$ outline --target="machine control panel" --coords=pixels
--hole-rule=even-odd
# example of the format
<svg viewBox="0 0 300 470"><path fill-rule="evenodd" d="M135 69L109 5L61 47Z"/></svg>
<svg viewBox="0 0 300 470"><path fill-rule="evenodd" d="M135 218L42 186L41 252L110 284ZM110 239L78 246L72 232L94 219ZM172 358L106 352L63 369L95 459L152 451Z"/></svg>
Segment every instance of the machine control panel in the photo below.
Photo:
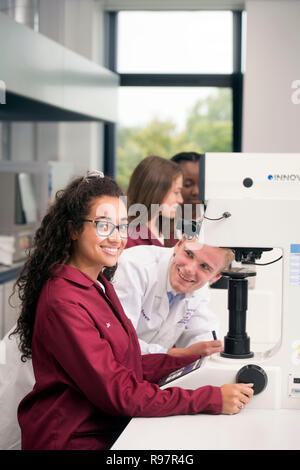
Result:
<svg viewBox="0 0 300 470"><path fill-rule="evenodd" d="M300 374L296 376L291 374L289 376L289 396L295 398L300 398Z"/></svg>

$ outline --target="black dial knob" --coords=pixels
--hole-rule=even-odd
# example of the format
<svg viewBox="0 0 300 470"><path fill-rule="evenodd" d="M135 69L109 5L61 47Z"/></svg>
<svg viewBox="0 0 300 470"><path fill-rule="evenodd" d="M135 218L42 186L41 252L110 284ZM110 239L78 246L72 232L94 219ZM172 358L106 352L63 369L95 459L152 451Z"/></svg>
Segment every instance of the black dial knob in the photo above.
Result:
<svg viewBox="0 0 300 470"><path fill-rule="evenodd" d="M243 180L243 185L248 188L249 188L253 185L253 181L252 178L248 177Z"/></svg>
<svg viewBox="0 0 300 470"><path fill-rule="evenodd" d="M267 374L262 368L257 365L253 364L248 364L239 370L236 376L236 383L253 383L254 396L260 393L266 388L268 381Z"/></svg>

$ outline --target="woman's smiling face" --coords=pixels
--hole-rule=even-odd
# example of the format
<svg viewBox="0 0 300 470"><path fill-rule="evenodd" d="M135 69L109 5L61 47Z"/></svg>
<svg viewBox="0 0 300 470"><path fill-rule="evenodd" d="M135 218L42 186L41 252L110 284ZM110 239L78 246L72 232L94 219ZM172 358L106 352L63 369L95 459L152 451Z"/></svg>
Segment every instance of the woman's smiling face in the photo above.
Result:
<svg viewBox="0 0 300 470"><path fill-rule="evenodd" d="M96 228L96 223L85 221L81 233L75 233L71 234L73 241L73 252L71 258L80 269L86 270L82 268L85 267L89 270L94 270L98 272L105 266L110 267L116 265L119 256L125 247L127 242L127 238L121 238L118 229L114 230L110 236L98 236ZM85 218L95 221L105 221L110 222L117 226L128 223L127 216L127 210L122 200L116 197L106 196L94 199L90 207L89 212Z"/></svg>

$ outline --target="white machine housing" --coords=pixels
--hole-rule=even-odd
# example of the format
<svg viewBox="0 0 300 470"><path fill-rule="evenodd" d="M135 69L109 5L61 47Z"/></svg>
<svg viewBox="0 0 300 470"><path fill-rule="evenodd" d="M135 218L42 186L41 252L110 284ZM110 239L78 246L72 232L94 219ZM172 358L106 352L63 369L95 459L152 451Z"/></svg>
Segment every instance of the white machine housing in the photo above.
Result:
<svg viewBox="0 0 300 470"><path fill-rule="evenodd" d="M171 383L164 386L180 386L193 389L208 384L218 386L227 383L234 383L236 374L245 364L255 364L263 368L269 380L264 391L253 397L248 407L269 409L288 408L300 409L300 219L299 215L300 203L300 154L207 153L204 158L205 165L200 166L200 178L205 167L205 175L202 188L206 204L205 218L217 219L225 212L229 212L232 216L218 220L209 220L204 218L200 233L200 241L208 245L235 248L239 247L256 248L279 248L282 253L282 281L281 334L276 344L270 350L256 351L251 359L231 359L215 355L205 359L200 368L186 375L177 378Z"/></svg>

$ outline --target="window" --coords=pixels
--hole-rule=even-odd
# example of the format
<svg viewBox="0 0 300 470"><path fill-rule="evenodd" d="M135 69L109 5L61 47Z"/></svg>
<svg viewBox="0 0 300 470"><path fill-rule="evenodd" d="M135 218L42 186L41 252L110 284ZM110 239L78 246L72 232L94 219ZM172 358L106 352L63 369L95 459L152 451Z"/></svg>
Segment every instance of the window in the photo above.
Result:
<svg viewBox="0 0 300 470"><path fill-rule="evenodd" d="M153 154L168 158L181 151L216 152L241 151L242 81L241 60L242 40L242 12L218 11L122 11L117 13L110 13L111 35L116 47L111 50L110 67L120 74L119 105L119 120L117 128L116 145L117 162L114 175L122 187L126 191L130 175L140 160L148 155ZM108 151L107 158L112 158L112 154Z"/></svg>
<svg viewBox="0 0 300 470"><path fill-rule="evenodd" d="M120 12L118 18L118 54L117 69L119 73L221 73L232 73L232 30L232 12L203 12L195 11L151 12Z"/></svg>
<svg viewBox="0 0 300 470"><path fill-rule="evenodd" d="M230 88L202 87L120 87L119 94L119 115L117 161L118 174L117 179L122 188L126 190L131 173L140 160L149 155L158 155L166 158L170 158L180 151L193 151L201 153L208 152L226 151L230 152L232 148L232 94ZM130 109L130 114L126 111Z"/></svg>

